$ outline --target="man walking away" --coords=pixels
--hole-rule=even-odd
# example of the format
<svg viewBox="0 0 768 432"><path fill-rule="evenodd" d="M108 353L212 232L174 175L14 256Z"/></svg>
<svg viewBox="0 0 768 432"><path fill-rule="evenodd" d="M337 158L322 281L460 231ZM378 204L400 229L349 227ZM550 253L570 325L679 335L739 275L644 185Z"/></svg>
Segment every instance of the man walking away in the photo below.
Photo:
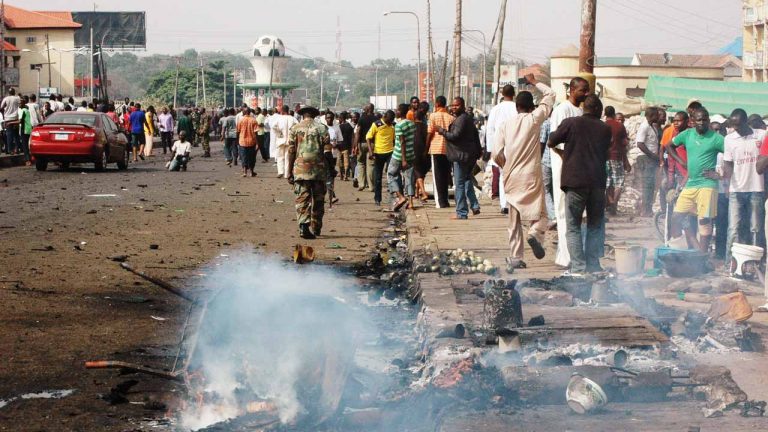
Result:
<svg viewBox="0 0 768 432"><path fill-rule="evenodd" d="M397 120L395 126L395 145L387 173L388 179L389 191L394 197L393 211L399 211L407 202L413 209L414 183L413 163L415 158L414 143L415 123L407 118L409 107L406 103L398 105Z"/></svg>
<svg viewBox="0 0 768 432"><path fill-rule="evenodd" d="M503 184L507 190L508 224L510 255L508 269L525 268L522 221L531 221L531 226L527 240L536 258L543 259L546 251L542 245L547 228L548 220L546 210L542 172L540 138L541 127L551 112L556 96L552 89L536 80L532 73L525 77L528 83L535 86L543 95L539 106L535 108L532 94L527 91L520 92L516 100L516 115L503 122L495 132L495 140L492 156L495 163L502 168Z"/></svg>
<svg viewBox="0 0 768 432"><path fill-rule="evenodd" d="M288 141L289 172L287 175L289 184L293 185L296 198L296 211L300 237L306 239L313 239L321 235L324 212L324 199L326 191L326 168L323 156L324 147L329 143L329 136L327 128L313 119L320 113L315 107L304 107L298 111L302 118L301 122L291 128Z"/></svg>
<svg viewBox="0 0 768 432"><path fill-rule="evenodd" d="M349 181L348 173L350 166L350 153L354 132L353 126L348 123L348 113L344 111L339 114L339 121L338 128L341 134L340 140L337 145L337 149L339 154L338 159L338 169L341 181Z"/></svg>
<svg viewBox="0 0 768 432"><path fill-rule="evenodd" d="M205 108L201 108L200 111L199 121L197 129L197 142L202 144L203 149L204 153L202 157L211 158L210 147L211 116L208 112L207 113Z"/></svg>
<svg viewBox="0 0 768 432"><path fill-rule="evenodd" d="M233 162L237 166L237 159L239 151L238 144L238 134L234 108L225 109L226 116L222 118L222 135L224 143L224 153L227 165L227 166L231 166Z"/></svg>
<svg viewBox="0 0 768 432"><path fill-rule="evenodd" d="M367 135L372 126L377 120L374 114L374 104L368 104L363 107L363 113L360 117L358 123L358 132L357 136L358 142L358 190L362 191L367 188L373 188L373 160L369 158L367 139Z"/></svg>
<svg viewBox="0 0 768 432"><path fill-rule="evenodd" d="M491 109L488 118L486 137L487 146L489 151L493 151L493 147L496 142L496 134L501 126L508 120L517 115L517 111L515 101L515 90L513 86L509 85L505 85L502 89L502 101ZM499 168L492 159L491 163L493 176L492 178L491 195L499 197L501 209L502 213L507 213L508 209L505 194L505 189Z"/></svg>
<svg viewBox="0 0 768 432"><path fill-rule="evenodd" d="M445 208L449 207L449 201L448 192L451 174L451 162L448 160L447 153L446 141L443 135L437 133L438 129L442 129L447 130L454 121L454 117L449 114L446 107L447 101L444 96L437 96L435 102L435 111L429 116L428 127L427 146L432 159L433 189L436 208Z"/></svg>
<svg viewBox="0 0 768 432"><path fill-rule="evenodd" d="M257 125L256 121L251 114L251 108L245 108L243 116L237 126L241 162L243 169L242 177L255 177L256 174L254 170L256 158L257 144L257 137L256 133Z"/></svg>
<svg viewBox="0 0 768 432"><path fill-rule="evenodd" d="M649 217L653 214L652 209L655 193L656 175L659 164L659 149L660 133L656 125L658 121L659 111L656 107L650 107L646 109L644 120L637 132L636 139L636 145L644 153L638 157L636 162L641 179L642 185L642 205L640 217Z"/></svg>
<svg viewBox="0 0 768 432"><path fill-rule="evenodd" d="M263 163L268 163L271 155L277 153L277 138L272 131L280 115L270 108L267 112L267 115L264 120L264 145L259 147Z"/></svg>
<svg viewBox="0 0 768 432"><path fill-rule="evenodd" d="M735 109L730 116L730 125L735 129L724 138L723 173L723 180L730 180L728 225L726 259L726 268L730 268L732 249L734 242L752 245L758 245L763 242L759 239L764 217L764 180L763 175L757 173L756 164L765 136L765 131L749 128L747 113L742 109ZM747 238L742 233L750 233Z"/></svg>
<svg viewBox="0 0 768 432"><path fill-rule="evenodd" d="M163 107L159 116L158 115L160 133L161 137L161 143L163 150L163 154L167 154L167 150L171 150L173 139L174 125L174 121L173 117L169 112L168 107Z"/></svg>
<svg viewBox="0 0 768 432"><path fill-rule="evenodd" d="M180 131L179 138L171 147L171 158L169 166L169 171L187 171L187 165L188 163L192 145L186 139L186 131Z"/></svg>
<svg viewBox="0 0 768 432"><path fill-rule="evenodd" d="M424 181L431 168L431 159L428 153L427 139L428 133L427 117L429 110L429 104L426 102L421 102L415 116L414 153L415 155L413 164L414 168L414 174L416 185L416 193L421 201L425 204L429 197L426 191Z"/></svg>
<svg viewBox="0 0 768 432"><path fill-rule="evenodd" d="M298 123L294 117L289 114L289 108L286 104L281 107L281 113L273 122L273 126L270 134L275 136L276 142L276 148L277 178L289 177L290 171L288 152L288 143L289 133L292 126ZM261 142L264 141L262 134Z"/></svg>
<svg viewBox="0 0 768 432"><path fill-rule="evenodd" d="M30 137L32 130L32 116L28 107L29 99L27 96L23 96L19 111L20 121L20 139L21 149L24 155L25 163L27 166L31 165L31 161L29 145Z"/></svg>
<svg viewBox="0 0 768 432"><path fill-rule="evenodd" d="M694 128L690 128L676 136L667 147L668 156L674 159L680 165L688 167L688 179L678 198L672 215L671 232L673 239L682 236L682 221L689 214L697 214L699 231L698 248L703 252L708 252L709 246L713 232L712 223L717 214L717 207L718 185L720 177L715 171L718 153L724 153L724 137L710 129L710 120L708 111L703 107L695 110L693 116ZM682 160L676 151L677 147L685 147L687 154L687 163ZM694 233L690 233L688 239L695 239ZM696 247L695 243L688 246Z"/></svg>
<svg viewBox="0 0 768 432"><path fill-rule="evenodd" d="M628 149L628 137L627 132L623 124L617 121L614 107L608 106L604 110L607 125L611 128L612 136L606 167L607 173L607 182L606 187L607 193L606 206L610 215L617 215L618 207L625 181L625 173L631 172L631 166L627 157Z"/></svg>
<svg viewBox="0 0 768 432"><path fill-rule="evenodd" d="M586 272L592 273L602 271L599 260L604 234L604 225L606 173L605 166L611 142L611 128L600 120L603 107L599 98L592 94L584 100L584 114L580 117L574 117L564 120L551 135L549 145L557 153L561 155L563 161L561 187L566 196L566 216L568 249L571 263L570 275L579 276ZM582 220L585 209L587 214L587 224L586 245L582 240ZM555 146L565 143L564 149L560 150Z"/></svg>
<svg viewBox="0 0 768 432"><path fill-rule="evenodd" d="M132 148L133 156L133 161L137 162L137 156L143 160L145 159L144 155L145 141L146 137L144 132L145 114L141 109L141 106L138 102L135 106L135 110L131 113L130 118L131 131L133 144Z"/></svg>
<svg viewBox="0 0 768 432"><path fill-rule="evenodd" d="M382 198L382 178L384 171L384 167L388 164L394 148L394 139L395 133L393 124L395 116L393 110L388 110L384 115L381 120L375 122L371 127L366 136L368 147L368 159L373 161L373 179L374 199L376 206L380 206Z"/></svg>
<svg viewBox="0 0 768 432"><path fill-rule="evenodd" d="M336 164L339 152L338 153L339 140L342 140L340 128L335 124L335 115L332 111L328 110L324 117L325 122L329 135L329 143L324 148L324 156L326 159L326 184L329 200L329 209L333 209L333 205L339 201L335 194L335 179L338 174L336 170Z"/></svg>
<svg viewBox="0 0 768 432"><path fill-rule="evenodd" d="M475 166L482 153L482 147L476 127L472 118L466 111L464 98L456 97L453 101L451 107L456 118L447 130L439 127L436 132L445 138L447 146L447 159L453 163L456 207L456 214L451 218L457 220L467 220L470 208L474 216L480 213L480 205L475 193L472 173Z"/></svg>
<svg viewBox="0 0 768 432"><path fill-rule="evenodd" d="M4 98L0 104L0 109L3 115L3 128L5 129L6 145L6 154L17 154L20 150L19 115L19 108L21 104L21 99L17 96L14 88L9 88L9 95Z"/></svg>
<svg viewBox="0 0 768 432"><path fill-rule="evenodd" d="M550 161L552 169L553 198L557 220L558 243L555 264L567 269L570 264L570 257L568 249L566 216L567 210L565 195L561 183L563 161L559 153L553 151L550 155ZM565 119L582 116L583 112L580 106L589 93L590 89L589 83L581 77L574 77L570 82L568 99L555 108L550 119L550 133L554 133Z"/></svg>

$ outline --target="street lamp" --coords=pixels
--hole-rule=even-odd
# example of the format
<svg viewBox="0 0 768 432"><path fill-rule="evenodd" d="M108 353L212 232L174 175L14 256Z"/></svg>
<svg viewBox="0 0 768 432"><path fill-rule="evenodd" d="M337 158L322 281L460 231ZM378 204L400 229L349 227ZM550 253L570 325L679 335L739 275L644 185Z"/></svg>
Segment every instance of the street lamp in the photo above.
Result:
<svg viewBox="0 0 768 432"><path fill-rule="evenodd" d="M418 15L414 12L410 11L391 11L383 13L383 16L387 16L391 14L408 14L413 16L416 18L417 26L417 55L418 59L417 66L417 78L415 82L417 83L417 94L419 98L420 96L419 92L421 85L420 66L421 62L420 51L420 23ZM429 87L430 81L428 77L427 82L427 92L429 91ZM429 94L427 93L427 98L429 101Z"/></svg>
<svg viewBox="0 0 768 432"><path fill-rule="evenodd" d="M486 106L486 89L487 83L486 76L487 62L486 55L487 51L486 40L485 34L480 30L464 29L463 28L462 33L467 32L475 32L481 34L483 41L483 59L482 78L483 82L482 89L482 103L483 111L487 113Z"/></svg>

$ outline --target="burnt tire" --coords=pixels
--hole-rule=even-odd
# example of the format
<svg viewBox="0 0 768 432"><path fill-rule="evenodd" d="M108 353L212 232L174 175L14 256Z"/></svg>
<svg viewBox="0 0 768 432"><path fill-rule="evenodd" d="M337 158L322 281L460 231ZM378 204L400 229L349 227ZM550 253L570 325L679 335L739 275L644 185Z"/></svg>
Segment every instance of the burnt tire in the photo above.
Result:
<svg viewBox="0 0 768 432"><path fill-rule="evenodd" d="M37 158L35 161L35 166L37 171L45 171L47 170L48 162L47 160L41 158Z"/></svg>
<svg viewBox="0 0 768 432"><path fill-rule="evenodd" d="M98 173L104 171L106 166L108 162L108 156L107 152L103 151L100 158L94 162L95 169Z"/></svg>

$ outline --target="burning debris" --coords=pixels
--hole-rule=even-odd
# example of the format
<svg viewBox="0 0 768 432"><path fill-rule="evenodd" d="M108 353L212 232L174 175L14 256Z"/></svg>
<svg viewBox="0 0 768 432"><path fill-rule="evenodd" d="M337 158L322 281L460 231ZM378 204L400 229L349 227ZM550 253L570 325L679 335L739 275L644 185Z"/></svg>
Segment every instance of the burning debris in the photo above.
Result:
<svg viewBox="0 0 768 432"><path fill-rule="evenodd" d="M491 261L470 250L465 252L463 249L457 249L447 252L441 252L434 254L427 252L414 259L415 269L416 272L425 273L438 273L442 276L449 276L455 274L466 274L481 273L489 275L495 275L498 271L498 267Z"/></svg>

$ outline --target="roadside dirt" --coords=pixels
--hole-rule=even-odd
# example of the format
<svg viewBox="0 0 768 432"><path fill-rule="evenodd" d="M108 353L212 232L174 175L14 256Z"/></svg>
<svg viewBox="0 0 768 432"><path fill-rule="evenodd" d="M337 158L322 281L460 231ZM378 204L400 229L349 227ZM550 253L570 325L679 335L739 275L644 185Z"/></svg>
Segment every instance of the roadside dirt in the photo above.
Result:
<svg viewBox="0 0 768 432"><path fill-rule="evenodd" d="M23 167L0 170L0 301L4 307L0 319L0 352L5 353L0 370L0 400L7 400L27 393L55 389L73 389L75 394L61 399L22 399L0 404L0 430L139 430L141 419L161 418L165 410L157 403L154 411L141 404L111 405L99 397L126 379L140 380L126 395L131 402L163 401L180 387L166 381L145 376L119 377L116 370L85 370L84 361L106 359L129 361L162 369L171 369L189 303L123 270L110 257L125 255L131 265L188 289L205 286L205 266L214 265L220 254L247 253L279 254L288 258L297 242L314 246L319 260L348 265L364 258L388 222L387 214L373 208L371 193L354 191L350 182L336 182L340 203L327 213L322 239L300 242L297 234L292 189L284 179L277 179L273 164L257 162L258 178L242 178L238 167L226 168L217 142L213 159L193 158L187 173L167 173L162 155L129 166L129 171L94 172L91 166L76 166L65 172L53 166L46 173ZM202 154L197 147L192 156Z"/></svg>

